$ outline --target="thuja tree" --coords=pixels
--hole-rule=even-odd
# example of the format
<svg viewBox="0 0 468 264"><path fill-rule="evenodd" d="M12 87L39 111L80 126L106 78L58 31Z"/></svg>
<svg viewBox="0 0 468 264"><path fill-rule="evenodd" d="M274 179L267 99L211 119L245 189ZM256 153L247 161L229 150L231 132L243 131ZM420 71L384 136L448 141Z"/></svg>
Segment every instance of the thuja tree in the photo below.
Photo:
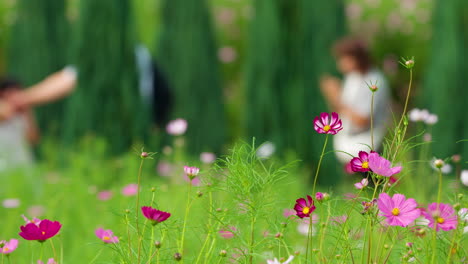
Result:
<svg viewBox="0 0 468 264"><path fill-rule="evenodd" d="M113 152L127 150L134 140L142 138L146 130L145 128L148 123L147 112L141 101L138 88L136 66L134 51L134 33L132 28L131 5L128 0L81 0L80 5L80 16L78 24L74 55L79 74L78 87L68 102L66 124L66 141L72 141L90 132L94 133L113 143L109 146Z"/></svg>
<svg viewBox="0 0 468 264"><path fill-rule="evenodd" d="M204 150L216 151L220 149L225 139L225 123L222 93L215 41L207 1L203 0L163 0L161 4L162 12L161 31L157 51L157 62L167 80L174 97L173 118L184 118L188 120L189 126L187 133L189 149L196 152Z"/></svg>
<svg viewBox="0 0 468 264"><path fill-rule="evenodd" d="M44 78L48 75L63 68L67 62L68 38L68 24L65 17L66 1L62 0L39 1L31 0L18 0L16 7L16 19L12 29L9 43L8 66L7 64L9 74L20 81L26 86L36 83ZM58 125L62 117L63 102L56 102L51 104L37 109L40 123L43 129Z"/></svg>
<svg viewBox="0 0 468 264"><path fill-rule="evenodd" d="M329 73L334 73L334 65L330 53L330 48L333 42L343 34L344 23L343 18L343 3L339 1L330 1L318 4L311 1L303 0L290 1L280 0L270 1L260 0L255 2L255 16L251 24L250 53L247 69L247 90L246 94L248 103L247 118L248 135L257 137L260 141L269 140L273 141L283 153L288 150L296 151L300 158L314 166L321 152L321 144L312 144L323 140L318 136L314 136L312 121L314 117L327 109L318 87L319 79L322 74ZM321 183L331 183L336 180L331 175L337 175L325 170L337 167L324 165L323 175L329 175L321 178ZM326 162L334 162L334 158L330 155Z"/></svg>
<svg viewBox="0 0 468 264"><path fill-rule="evenodd" d="M447 157L456 153L461 154L465 160L468 156L468 147L467 142L456 143L457 141L468 138L468 116L466 113L466 99L468 92L466 85L468 82L468 64L466 60L468 53L466 48L468 45L468 21L466 15L468 12L468 2L464 0L456 0L452 1L436 1L433 17L433 32L431 57L429 62L423 89L425 102L430 111L436 113L439 117L438 123L432 127L433 139L433 153L440 157Z"/></svg>

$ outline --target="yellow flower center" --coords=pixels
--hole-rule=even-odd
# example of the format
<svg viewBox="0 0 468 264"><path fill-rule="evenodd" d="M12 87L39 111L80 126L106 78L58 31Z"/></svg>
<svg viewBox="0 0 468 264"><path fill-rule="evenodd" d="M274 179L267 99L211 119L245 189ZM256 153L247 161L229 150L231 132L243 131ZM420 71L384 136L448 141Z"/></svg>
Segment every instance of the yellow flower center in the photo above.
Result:
<svg viewBox="0 0 468 264"><path fill-rule="evenodd" d="M104 235L103 240L107 241L111 239L110 238L109 236L105 236Z"/></svg>
<svg viewBox="0 0 468 264"><path fill-rule="evenodd" d="M46 232L44 231L42 231L42 235L45 235Z"/></svg>
<svg viewBox="0 0 468 264"><path fill-rule="evenodd" d="M308 214L310 212L310 208L308 207L304 207L302 211L303 214Z"/></svg>
<svg viewBox="0 0 468 264"><path fill-rule="evenodd" d="M437 217L436 219L437 223L442 224L445 222L445 219L441 217Z"/></svg>
<svg viewBox="0 0 468 264"><path fill-rule="evenodd" d="M332 128L328 125L325 125L323 128L324 131L327 132Z"/></svg>
<svg viewBox="0 0 468 264"><path fill-rule="evenodd" d="M9 250L9 248L8 247L4 247L3 250L3 252L8 252Z"/></svg>
<svg viewBox="0 0 468 264"><path fill-rule="evenodd" d="M398 208L394 208L392 211L392 213L394 216L398 216L400 213L399 209Z"/></svg>
<svg viewBox="0 0 468 264"><path fill-rule="evenodd" d="M362 168L366 169L369 168L369 165L367 161L362 163Z"/></svg>

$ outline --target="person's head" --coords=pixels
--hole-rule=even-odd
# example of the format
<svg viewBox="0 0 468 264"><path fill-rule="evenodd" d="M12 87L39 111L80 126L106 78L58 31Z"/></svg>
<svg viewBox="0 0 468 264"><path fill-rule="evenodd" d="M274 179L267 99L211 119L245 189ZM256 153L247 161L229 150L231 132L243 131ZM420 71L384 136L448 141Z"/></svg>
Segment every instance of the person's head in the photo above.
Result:
<svg viewBox="0 0 468 264"><path fill-rule="evenodd" d="M347 73L354 72L366 73L371 67L372 62L371 60L371 56L366 43L362 40L354 38L347 37L337 41L333 47L333 51L335 58L336 56L338 70L345 74Z"/></svg>
<svg viewBox="0 0 468 264"><path fill-rule="evenodd" d="M0 78L0 97L4 97L20 89L21 87L21 83L14 79L10 78Z"/></svg>

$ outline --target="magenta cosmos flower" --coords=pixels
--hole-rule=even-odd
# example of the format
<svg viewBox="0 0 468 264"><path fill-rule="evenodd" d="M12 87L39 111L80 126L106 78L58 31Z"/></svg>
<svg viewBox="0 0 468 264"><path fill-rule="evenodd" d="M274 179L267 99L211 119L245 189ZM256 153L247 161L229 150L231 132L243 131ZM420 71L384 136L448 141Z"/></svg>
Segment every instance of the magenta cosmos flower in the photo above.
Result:
<svg viewBox="0 0 468 264"><path fill-rule="evenodd" d="M380 215L386 217L387 223L392 226L400 226L405 227L414 222L420 215L420 211L417 207L417 204L415 200L411 198L407 200L404 195L400 194L394 194L392 198L386 193L381 193L377 202L379 210L382 211Z"/></svg>
<svg viewBox="0 0 468 264"><path fill-rule="evenodd" d="M429 221L428 227L435 228L438 232L441 229L445 231L451 230L456 228L458 223L457 218L455 211L451 205L447 204L439 203L441 204L432 203L428 205L427 211L422 211L423 216Z"/></svg>
<svg viewBox="0 0 468 264"><path fill-rule="evenodd" d="M391 162L382 157L377 153L373 152L375 153L370 153L368 156L368 164L370 169L375 173L382 176L389 177L400 172L402 168L401 166L393 167L392 169L391 164Z"/></svg>
<svg viewBox="0 0 468 264"><path fill-rule="evenodd" d="M143 206L141 209L143 214L147 219L151 220L153 225L155 225L168 219L171 215L170 213L158 210L149 206Z"/></svg>
<svg viewBox="0 0 468 264"><path fill-rule="evenodd" d="M357 172L365 172L370 171L369 162L369 153L368 153L364 151L360 151L358 154L358 157L354 157L350 162L352 171ZM374 153L372 150L371 153Z"/></svg>
<svg viewBox="0 0 468 264"><path fill-rule="evenodd" d="M26 240L36 240L40 242L43 242L48 239L51 238L57 234L61 228L62 225L57 221L52 221L45 219L40 221L39 225L33 224L35 223L30 223L20 227L21 232L18 234Z"/></svg>
<svg viewBox="0 0 468 264"><path fill-rule="evenodd" d="M309 217L311 213L315 210L315 208L313 200L311 196L307 195L307 200L303 198L300 198L296 200L296 203L294 207L294 210L296 210L296 215L301 218Z"/></svg>
<svg viewBox="0 0 468 264"><path fill-rule="evenodd" d="M95 232L96 236L100 239L105 243L118 243L119 241L118 237L113 234L112 230L105 230L102 228L97 228Z"/></svg>
<svg viewBox="0 0 468 264"><path fill-rule="evenodd" d="M184 170L185 174L189 177L190 180L193 180L198 174L200 169L196 167L194 167L184 166Z"/></svg>
<svg viewBox="0 0 468 264"><path fill-rule="evenodd" d="M342 122L339 118L337 113L334 112L330 114L324 112L320 114L320 116L315 117L314 122L314 128L318 133L323 134L330 134L334 135L338 133L342 128Z"/></svg>
<svg viewBox="0 0 468 264"><path fill-rule="evenodd" d="M11 240L7 242L8 241L0 241L0 253L7 255L8 254L12 253L17 248L18 244L18 240L14 239L11 239Z"/></svg>

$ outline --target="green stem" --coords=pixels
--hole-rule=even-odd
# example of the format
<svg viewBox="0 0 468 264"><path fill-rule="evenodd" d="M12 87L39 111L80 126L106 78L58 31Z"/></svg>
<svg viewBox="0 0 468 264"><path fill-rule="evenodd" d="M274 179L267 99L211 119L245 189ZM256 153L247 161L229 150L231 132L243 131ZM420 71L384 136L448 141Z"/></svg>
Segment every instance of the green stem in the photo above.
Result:
<svg viewBox="0 0 468 264"><path fill-rule="evenodd" d="M254 216L252 216L251 224L250 235L251 235L250 239L249 256L249 263L251 264L253 263L253 259L255 236L254 237L255 229L256 217Z"/></svg>
<svg viewBox="0 0 468 264"><path fill-rule="evenodd" d="M154 230L155 226L152 226L151 237L150 248L149 246L150 250L149 258L147 263L150 263L152 258L154 257L154 255L156 252L154 254L152 253L155 246L154 243Z"/></svg>
<svg viewBox="0 0 468 264"><path fill-rule="evenodd" d="M54 244L52 240L52 238L48 241L50 241L54 256L54 259L57 260L57 256Z"/></svg>
<svg viewBox="0 0 468 264"><path fill-rule="evenodd" d="M437 240L437 226L438 224L437 219L434 219L434 231L433 236L432 249L433 253L431 259L431 263L435 264L435 259ZM440 167L438 170L439 185L438 187L437 206L437 211L439 211L440 202L441 198L442 188L442 172Z"/></svg>
<svg viewBox="0 0 468 264"><path fill-rule="evenodd" d="M374 92L375 94L374 90L372 93L371 102L371 109L370 120L371 138L371 146L372 150L376 150L374 148L374 134L373 129L374 109Z"/></svg>
<svg viewBox="0 0 468 264"><path fill-rule="evenodd" d="M329 134L327 134L325 140L318 164L316 172L314 179L313 190L312 195L315 195L316 182L318 177L319 172L321 164L324 154L328 141Z"/></svg>
<svg viewBox="0 0 468 264"><path fill-rule="evenodd" d="M136 227L139 240L138 243L138 262L136 263L140 263L141 256L141 252L142 234L140 233L139 224L139 206L140 192L140 188L142 169L144 161L144 158L141 158L138 175L137 190L136 209L135 207L136 215Z"/></svg>
<svg viewBox="0 0 468 264"><path fill-rule="evenodd" d="M310 244L310 249L312 247L311 243L312 241L311 236L312 238L312 214L310 214L309 219L309 226L307 239L306 248L306 264L308 263L309 250L309 246Z"/></svg>
<svg viewBox="0 0 468 264"><path fill-rule="evenodd" d="M189 183L186 207L184 218L183 227L181 237L181 241L180 245L179 252L183 257L184 242L186 227L187 220L189 211L191 196L192 183L190 181ZM183 258L182 259L183 261Z"/></svg>

